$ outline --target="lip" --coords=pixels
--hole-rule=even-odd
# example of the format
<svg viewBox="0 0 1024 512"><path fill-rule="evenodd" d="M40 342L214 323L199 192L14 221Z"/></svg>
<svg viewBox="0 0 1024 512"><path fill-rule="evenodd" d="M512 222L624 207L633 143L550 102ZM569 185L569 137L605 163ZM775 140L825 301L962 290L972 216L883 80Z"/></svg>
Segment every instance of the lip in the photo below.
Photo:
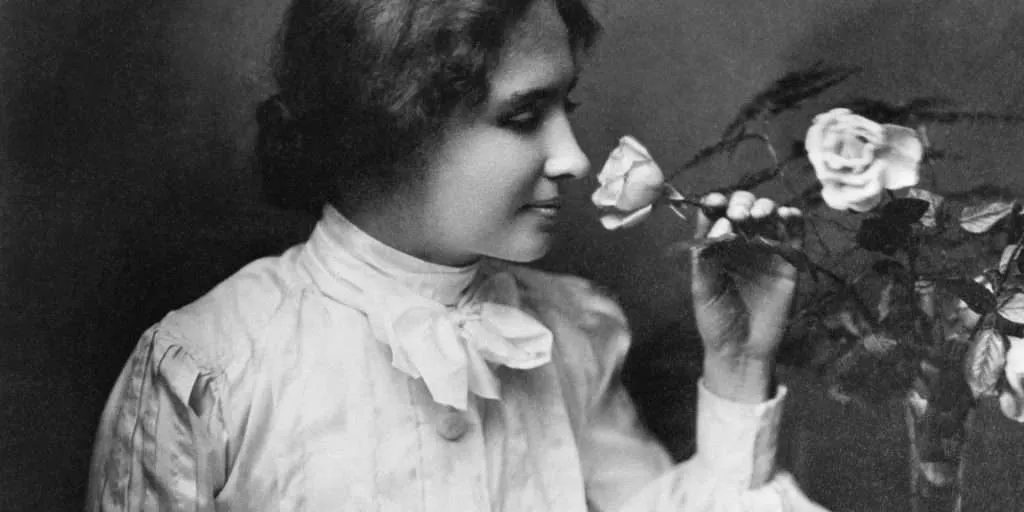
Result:
<svg viewBox="0 0 1024 512"><path fill-rule="evenodd" d="M558 197L554 198L532 202L527 205L528 208L543 209L558 209L562 207L562 200Z"/></svg>

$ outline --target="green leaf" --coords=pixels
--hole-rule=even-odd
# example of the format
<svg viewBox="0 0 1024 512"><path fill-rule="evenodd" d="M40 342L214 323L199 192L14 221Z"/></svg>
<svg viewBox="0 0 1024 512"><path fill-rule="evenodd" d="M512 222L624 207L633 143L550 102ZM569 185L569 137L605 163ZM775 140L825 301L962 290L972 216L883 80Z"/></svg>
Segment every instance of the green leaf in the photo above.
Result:
<svg viewBox="0 0 1024 512"><path fill-rule="evenodd" d="M986 232L994 226L998 222L1012 213L1014 208L1014 202L995 201L985 204L965 207L960 214L960 224L963 229L969 232L977 234Z"/></svg>
<svg viewBox="0 0 1024 512"><path fill-rule="evenodd" d="M1001 255L999 266L999 272L1004 273L1008 271L1011 260L1019 245L1015 244L1010 244L1005 247Z"/></svg>
<svg viewBox="0 0 1024 512"><path fill-rule="evenodd" d="M943 196L936 194L924 189L912 188L907 191L907 197L927 201L929 206L925 213L921 216L919 220L921 224L927 227L937 227L937 213L939 208L944 200Z"/></svg>
<svg viewBox="0 0 1024 512"><path fill-rule="evenodd" d="M911 240L913 232L909 223L890 222L880 217L863 219L856 237L858 245L865 249L880 252L892 256L896 251L907 248Z"/></svg>
<svg viewBox="0 0 1024 512"><path fill-rule="evenodd" d="M1024 293L1017 291L1008 300L1002 301L998 309L998 314L1005 319L1018 324L1024 324Z"/></svg>
<svg viewBox="0 0 1024 512"><path fill-rule="evenodd" d="M994 328L1004 335L1009 337L1024 338L1024 324L1013 322L999 315L995 316Z"/></svg>
<svg viewBox="0 0 1024 512"><path fill-rule="evenodd" d="M862 344L868 352L877 355L883 355L887 353L897 346L898 342L894 338L883 333L872 333L862 338Z"/></svg>
<svg viewBox="0 0 1024 512"><path fill-rule="evenodd" d="M919 221L928 210L931 205L928 201L922 199L910 198L899 198L888 203L882 208L880 216L884 221L909 224Z"/></svg>
<svg viewBox="0 0 1024 512"><path fill-rule="evenodd" d="M967 354L966 379L975 397L991 396L995 394L997 384L1006 364L1006 341L1003 335L994 329L989 328L980 330L974 338Z"/></svg>
<svg viewBox="0 0 1024 512"><path fill-rule="evenodd" d="M946 279L938 281L943 287L951 292L963 301L971 310L980 315L984 315L994 311L996 308L997 304L995 295L983 285L971 279L960 278L958 279Z"/></svg>

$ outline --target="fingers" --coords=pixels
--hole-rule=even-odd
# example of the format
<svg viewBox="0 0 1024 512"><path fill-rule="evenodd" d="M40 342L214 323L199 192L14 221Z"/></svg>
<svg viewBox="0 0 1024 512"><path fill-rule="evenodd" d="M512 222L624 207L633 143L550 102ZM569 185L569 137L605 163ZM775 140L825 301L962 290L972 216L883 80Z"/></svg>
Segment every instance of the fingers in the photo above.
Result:
<svg viewBox="0 0 1024 512"><path fill-rule="evenodd" d="M728 202L727 198L723 194L717 193L712 193L703 197L701 201L703 208L700 209L696 225L695 238L705 238L709 236L709 231L712 227L712 218L715 221L719 220L723 215ZM715 236L722 236L720 234Z"/></svg>
<svg viewBox="0 0 1024 512"><path fill-rule="evenodd" d="M750 212L751 208L755 202L756 198L753 193L746 191L735 191L729 199L729 205L727 209L727 215L731 220L738 221L742 221L747 220L750 216Z"/></svg>
<svg viewBox="0 0 1024 512"><path fill-rule="evenodd" d="M718 303L720 298L737 291L737 286L755 284L754 288L768 286L777 292L776 283L795 283L796 268L788 264L778 251L778 242L800 250L803 231L803 215L799 209L788 206L780 206L773 200L757 196L747 191L738 191L727 196L720 193L709 194L701 200L702 207L697 222L697 237L710 239L727 238L735 233L740 238L734 242L701 244L691 252L691 292L696 305L709 305ZM768 244L743 242L754 237L762 237L776 243Z"/></svg>
<svg viewBox="0 0 1024 512"><path fill-rule="evenodd" d="M759 220L767 217L776 211L776 207L775 202L767 198L757 198L751 207L749 212L751 218Z"/></svg>
<svg viewBox="0 0 1024 512"><path fill-rule="evenodd" d="M777 212L780 217L785 219L797 216L800 216L802 212L798 208L786 206L780 206L777 211Z"/></svg>
<svg viewBox="0 0 1024 512"><path fill-rule="evenodd" d="M757 233L778 240L789 240L795 238L802 238L802 227L803 221L802 212L797 208L786 206L779 206L771 199L763 197L759 198L749 191L736 191L728 197L720 193L710 193L701 200L703 207L697 221L696 238L718 238L732 233L737 229L749 234Z"/></svg>
<svg viewBox="0 0 1024 512"><path fill-rule="evenodd" d="M747 191L736 191L728 197L720 193L707 194L701 201L703 207L697 221L696 238L718 239L737 233L742 236L760 236L783 243L795 249L802 249L803 227L803 216L799 209L787 206L779 206L771 199L758 197ZM694 290L701 296L709 297L721 292L722 283L721 276L729 270L757 272L764 264L770 264L775 259L759 251L725 251L714 251L705 254L706 248L694 250L691 254Z"/></svg>
<svg viewBox="0 0 1024 512"><path fill-rule="evenodd" d="M733 233L732 224L729 219L725 217L718 218L707 233L706 238L712 239L717 238L722 238Z"/></svg>

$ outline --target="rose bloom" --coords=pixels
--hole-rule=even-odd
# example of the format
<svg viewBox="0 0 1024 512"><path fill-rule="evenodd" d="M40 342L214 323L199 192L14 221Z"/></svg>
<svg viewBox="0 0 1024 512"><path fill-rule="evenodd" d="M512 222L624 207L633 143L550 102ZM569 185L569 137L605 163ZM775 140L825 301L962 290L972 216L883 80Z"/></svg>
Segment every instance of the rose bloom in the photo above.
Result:
<svg viewBox="0 0 1024 512"><path fill-rule="evenodd" d="M823 187L822 194L824 200L832 208L842 210L868 211L879 205L884 189L896 189L917 185L919 178L919 164L923 155L923 144L915 130L898 125L880 124L856 114L845 108L838 108L816 116L804 139L807 154Z"/></svg>
<svg viewBox="0 0 1024 512"><path fill-rule="evenodd" d="M617 147L612 151L598 176L599 188L592 194L592 202L601 209L600 219L603 226L610 230L636 225L647 217L652 211L654 202L663 194L664 176L660 168L643 145L630 135L621 138Z"/></svg>
<svg viewBox="0 0 1024 512"><path fill-rule="evenodd" d="M1010 389L1003 391L1000 395L999 400L1001 409L1006 416L1015 421L1024 423L1024 339L1008 335L1011 345L1006 357L1005 376Z"/></svg>

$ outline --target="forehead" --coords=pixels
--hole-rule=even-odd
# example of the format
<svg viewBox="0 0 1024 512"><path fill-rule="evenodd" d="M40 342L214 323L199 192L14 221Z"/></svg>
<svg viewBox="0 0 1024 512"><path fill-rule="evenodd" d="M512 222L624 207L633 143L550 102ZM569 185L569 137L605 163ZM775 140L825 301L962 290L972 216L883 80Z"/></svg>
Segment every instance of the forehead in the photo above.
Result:
<svg viewBox="0 0 1024 512"><path fill-rule="evenodd" d="M519 23L510 31L508 40L501 54L499 62L492 75L492 93L498 97L526 88L532 88L570 80L576 73L576 62L569 44L568 29L555 7L554 0L536 0Z"/></svg>

